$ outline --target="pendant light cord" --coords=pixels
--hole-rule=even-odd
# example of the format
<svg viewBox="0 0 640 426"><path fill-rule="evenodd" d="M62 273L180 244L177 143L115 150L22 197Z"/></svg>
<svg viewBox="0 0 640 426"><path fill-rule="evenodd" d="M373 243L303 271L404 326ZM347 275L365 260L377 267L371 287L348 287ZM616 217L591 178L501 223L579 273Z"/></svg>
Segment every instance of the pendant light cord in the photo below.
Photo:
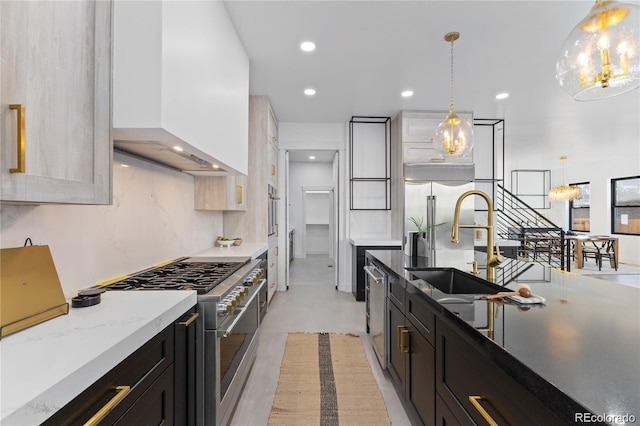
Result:
<svg viewBox="0 0 640 426"><path fill-rule="evenodd" d="M452 40L451 42L450 73L450 109L453 109L454 105L454 50L454 40Z"/></svg>

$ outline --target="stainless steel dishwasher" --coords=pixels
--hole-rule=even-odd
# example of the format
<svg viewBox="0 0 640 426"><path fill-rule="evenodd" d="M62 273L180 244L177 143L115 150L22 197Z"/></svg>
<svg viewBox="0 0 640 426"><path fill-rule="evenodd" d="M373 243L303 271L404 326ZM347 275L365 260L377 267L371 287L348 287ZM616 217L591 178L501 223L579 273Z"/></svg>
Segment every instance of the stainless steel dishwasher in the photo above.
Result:
<svg viewBox="0 0 640 426"><path fill-rule="evenodd" d="M370 334L373 345L374 351L382 368L386 370L387 366L388 343L385 337L387 316L387 297L386 299L388 281L388 277L382 268L374 262L370 262L364 268L367 276L365 288L366 300L366 309L367 331Z"/></svg>

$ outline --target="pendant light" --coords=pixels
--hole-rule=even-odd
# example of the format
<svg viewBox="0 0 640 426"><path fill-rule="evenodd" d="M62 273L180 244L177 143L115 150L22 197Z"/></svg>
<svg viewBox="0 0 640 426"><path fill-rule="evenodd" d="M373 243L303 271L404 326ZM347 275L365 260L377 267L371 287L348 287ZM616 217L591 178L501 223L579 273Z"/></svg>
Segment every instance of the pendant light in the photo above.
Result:
<svg viewBox="0 0 640 426"><path fill-rule="evenodd" d="M450 109L448 114L444 121L440 123L436 130L434 141L436 151L444 157L464 157L471 153L473 145L473 130L471 125L465 120L457 116L454 107L453 97L454 95L454 70L453 47L454 41L458 39L460 35L458 32L450 32L445 35L444 40L451 43L450 82Z"/></svg>
<svg viewBox="0 0 640 426"><path fill-rule="evenodd" d="M561 87L575 100L586 101L604 99L628 92L640 87L640 5L622 3L612 0L597 0L588 15L570 32L561 48L560 56L556 64L556 77Z"/></svg>
<svg viewBox="0 0 640 426"><path fill-rule="evenodd" d="M566 155L559 158L562 162L562 180L563 184L560 186L552 188L549 192L549 199L552 201L567 201L577 199L579 199L581 196L580 190L578 186L570 186L565 184L564 163L567 159Z"/></svg>

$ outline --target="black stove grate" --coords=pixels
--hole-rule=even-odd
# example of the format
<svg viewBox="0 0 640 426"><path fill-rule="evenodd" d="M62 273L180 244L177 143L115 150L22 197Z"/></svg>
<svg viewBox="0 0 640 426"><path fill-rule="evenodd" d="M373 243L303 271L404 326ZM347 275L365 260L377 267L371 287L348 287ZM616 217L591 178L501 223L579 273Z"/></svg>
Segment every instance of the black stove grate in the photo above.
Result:
<svg viewBox="0 0 640 426"><path fill-rule="evenodd" d="M140 273L108 285L106 288L110 290L196 290L198 294L207 293L243 266L244 262L176 262Z"/></svg>

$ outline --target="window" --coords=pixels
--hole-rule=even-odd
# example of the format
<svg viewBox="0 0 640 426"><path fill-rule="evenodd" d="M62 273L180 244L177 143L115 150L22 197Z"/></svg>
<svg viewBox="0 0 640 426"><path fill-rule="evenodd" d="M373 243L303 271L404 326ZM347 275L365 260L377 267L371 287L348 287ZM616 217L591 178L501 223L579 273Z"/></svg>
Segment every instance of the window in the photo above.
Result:
<svg viewBox="0 0 640 426"><path fill-rule="evenodd" d="M581 195L579 199L569 201L569 229L572 231L583 231L587 232L590 231L590 186L589 182L585 182L581 183L574 183L569 185L579 187Z"/></svg>
<svg viewBox="0 0 640 426"><path fill-rule="evenodd" d="M612 179L611 184L612 203L611 208L611 225L612 233L619 234L640 235L640 176L629 177L616 179Z"/></svg>

